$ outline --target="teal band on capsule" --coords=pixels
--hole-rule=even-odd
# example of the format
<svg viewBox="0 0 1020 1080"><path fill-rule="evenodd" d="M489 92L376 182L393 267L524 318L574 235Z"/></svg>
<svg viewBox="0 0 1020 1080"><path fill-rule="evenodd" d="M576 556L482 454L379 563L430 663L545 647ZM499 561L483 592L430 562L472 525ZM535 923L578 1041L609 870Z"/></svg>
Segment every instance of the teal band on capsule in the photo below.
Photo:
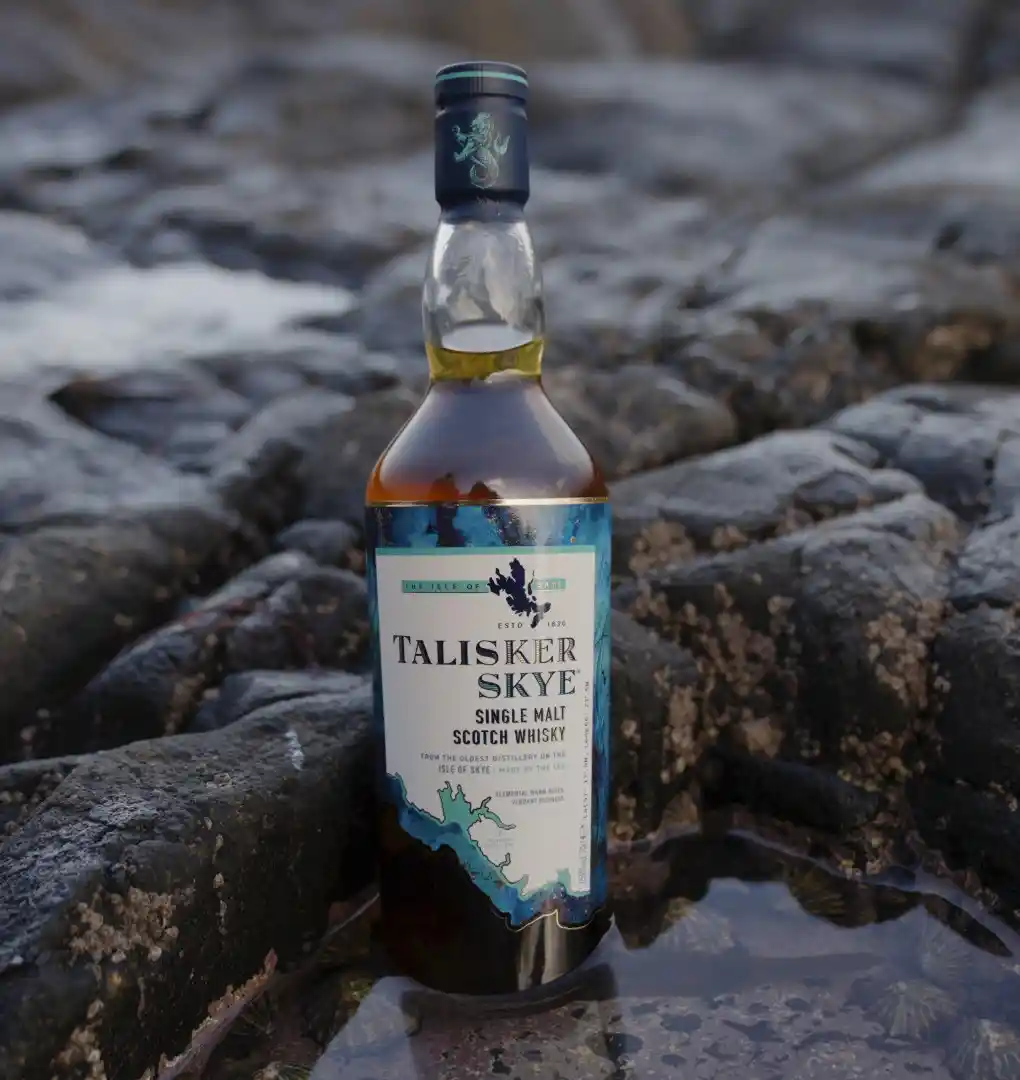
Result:
<svg viewBox="0 0 1020 1080"><path fill-rule="evenodd" d="M528 80L520 75L503 72L476 69L453 72L437 76L437 82L460 78L495 78L511 80L528 86Z"/></svg>

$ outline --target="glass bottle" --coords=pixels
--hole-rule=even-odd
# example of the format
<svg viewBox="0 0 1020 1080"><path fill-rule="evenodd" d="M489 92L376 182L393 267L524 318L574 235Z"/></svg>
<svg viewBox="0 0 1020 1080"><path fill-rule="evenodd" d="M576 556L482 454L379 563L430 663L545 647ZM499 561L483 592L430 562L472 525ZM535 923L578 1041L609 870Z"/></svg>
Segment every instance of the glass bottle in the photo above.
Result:
<svg viewBox="0 0 1020 1080"><path fill-rule="evenodd" d="M525 71L506 63L472 62L443 67L436 77L436 197L442 211L423 286L423 321L431 384L419 408L383 452L366 486L366 544L375 654L375 702L380 741L380 892L383 941L398 967L424 984L447 992L500 995L538 988L571 972L592 952L608 927L606 853L609 783L610 517L606 484L591 456L547 398L540 379L545 327L541 275L523 210L529 194Z"/></svg>

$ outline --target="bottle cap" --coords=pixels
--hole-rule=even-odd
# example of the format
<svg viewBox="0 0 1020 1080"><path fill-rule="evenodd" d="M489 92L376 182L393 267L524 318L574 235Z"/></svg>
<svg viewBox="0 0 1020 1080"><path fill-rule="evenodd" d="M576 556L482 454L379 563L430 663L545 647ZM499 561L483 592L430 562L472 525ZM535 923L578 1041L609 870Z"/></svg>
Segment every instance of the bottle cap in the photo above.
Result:
<svg viewBox="0 0 1020 1080"><path fill-rule="evenodd" d="M525 69L512 64L496 61L467 61L444 66L437 72L435 86L436 104L442 106L461 98L486 96L515 98L526 104L528 93L528 78Z"/></svg>
<svg viewBox="0 0 1020 1080"><path fill-rule="evenodd" d="M516 65L494 61L468 61L445 66L437 72L435 84L436 109L436 148L435 175L437 200L444 209L477 207L481 204L525 204L529 196L529 179L526 104L528 93L527 73Z"/></svg>

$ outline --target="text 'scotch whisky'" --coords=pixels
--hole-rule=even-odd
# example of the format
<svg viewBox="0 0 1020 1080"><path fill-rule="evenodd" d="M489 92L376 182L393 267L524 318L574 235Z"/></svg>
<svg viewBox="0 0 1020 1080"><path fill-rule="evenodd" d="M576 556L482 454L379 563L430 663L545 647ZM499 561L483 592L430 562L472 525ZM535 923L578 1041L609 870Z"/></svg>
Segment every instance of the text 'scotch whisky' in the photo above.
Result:
<svg viewBox="0 0 1020 1080"><path fill-rule="evenodd" d="M609 771L610 515L604 479L586 450L547 398L540 381L544 320L540 275L523 209L529 195L525 72L507 63L479 62L446 66L436 78L436 194L442 212L423 287L424 327L431 382L421 406L384 452L367 485L366 504L368 567L375 649L376 713L382 737L380 884L383 938L396 964L423 983L446 992L499 995L538 987L568 973L592 952L607 928L606 834Z"/></svg>

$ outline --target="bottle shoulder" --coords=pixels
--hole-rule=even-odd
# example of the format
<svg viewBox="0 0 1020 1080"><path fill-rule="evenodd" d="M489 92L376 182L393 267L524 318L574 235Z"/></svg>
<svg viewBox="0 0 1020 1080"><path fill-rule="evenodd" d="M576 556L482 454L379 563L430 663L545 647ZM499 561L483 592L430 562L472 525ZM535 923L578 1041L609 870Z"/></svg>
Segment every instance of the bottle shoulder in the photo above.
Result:
<svg viewBox="0 0 1020 1080"><path fill-rule="evenodd" d="M391 442L375 466L366 488L366 503L373 505L401 502L478 502L521 499L603 499L609 496L604 477L585 446L549 400L537 379L433 384L418 409Z"/></svg>

